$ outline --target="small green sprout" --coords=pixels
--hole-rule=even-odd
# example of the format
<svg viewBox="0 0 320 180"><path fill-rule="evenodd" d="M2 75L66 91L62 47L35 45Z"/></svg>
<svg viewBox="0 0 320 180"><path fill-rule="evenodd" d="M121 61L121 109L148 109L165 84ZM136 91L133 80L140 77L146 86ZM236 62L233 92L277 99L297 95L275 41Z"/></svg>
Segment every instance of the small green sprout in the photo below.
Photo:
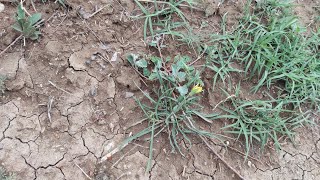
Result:
<svg viewBox="0 0 320 180"><path fill-rule="evenodd" d="M19 4L17 10L16 22L12 27L16 30L20 32L23 36L23 37L28 38L32 40L34 40L38 39L41 32L40 33L39 28L41 21L41 15L40 13L36 13L32 15L29 17L27 17L23 8L22 4Z"/></svg>

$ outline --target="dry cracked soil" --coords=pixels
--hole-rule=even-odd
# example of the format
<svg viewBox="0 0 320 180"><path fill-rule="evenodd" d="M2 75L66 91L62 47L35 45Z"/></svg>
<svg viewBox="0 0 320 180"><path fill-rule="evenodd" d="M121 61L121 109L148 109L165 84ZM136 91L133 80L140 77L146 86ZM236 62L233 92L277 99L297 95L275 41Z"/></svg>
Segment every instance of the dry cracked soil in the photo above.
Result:
<svg viewBox="0 0 320 180"><path fill-rule="evenodd" d="M67 11L51 1L46 4L37 3L37 10L43 13L45 21L40 40L35 42L27 41L26 47L19 41L0 58L0 74L7 77L5 93L0 98L0 164L8 171L14 173L18 180L81 180L92 179L103 180L136 179L174 180L185 179L195 180L224 179L239 179L236 175L230 170L195 136L193 147L183 156L170 152L170 146L165 134L156 138L155 153L151 173L145 173L148 156L148 145L142 142L136 142L129 145L123 150L102 161L103 157L129 134L138 130L124 131L132 124L140 120L143 115L132 97L144 98L138 88L145 88L139 76L126 62L126 54L131 53L155 53L143 43L142 21L134 21L128 16L138 8L132 0L107 0L85 1L67 0L72 8ZM230 142L232 149L213 144L214 149L232 166L247 179L266 180L281 180L285 179L320 180L320 128L311 126L299 129L294 144L284 140L283 148L280 152L270 148L263 154L252 154L244 161L243 146ZM242 13L243 1L228 1L217 11L217 1L208 1L206 12L207 16L198 16L202 13L189 14L194 26L199 26L203 20L212 25L207 30L217 29L220 15L229 12L228 22L230 27L238 18L238 14ZM6 7L0 14L0 49L4 49L19 35L9 27L14 21L15 6L7 1L1 1ZM304 18L303 23L309 23L314 10L309 6L319 5L319 1L302 1L297 12ZM89 18L82 17L94 12L96 7L105 7L102 11ZM183 50L173 47L168 53L180 54ZM215 98L219 98L216 93L208 97L214 106ZM79 7L83 10L81 19L78 13ZM32 12L32 5L26 7ZM320 119L315 114L314 119Z"/></svg>

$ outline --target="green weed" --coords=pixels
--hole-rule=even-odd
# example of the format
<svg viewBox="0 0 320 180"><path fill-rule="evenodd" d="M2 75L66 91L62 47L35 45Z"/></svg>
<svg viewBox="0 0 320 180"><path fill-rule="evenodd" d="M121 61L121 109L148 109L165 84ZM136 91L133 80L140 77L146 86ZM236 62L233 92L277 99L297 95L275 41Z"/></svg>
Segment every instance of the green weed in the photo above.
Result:
<svg viewBox="0 0 320 180"><path fill-rule="evenodd" d="M122 144L126 144L144 135L149 134L150 136L150 149L148 166L147 171L149 171L151 163L154 138L162 132L167 132L172 151L177 151L183 155L183 153L179 144L180 140L184 139L189 148L192 144L189 138L191 134L216 138L218 137L210 132L200 129L197 125L197 121L199 118L208 123L212 123L212 120L218 118L219 114L204 114L200 113L202 106L198 104L199 98L198 94L202 92L203 83L200 78L200 72L193 67L187 64L192 60L187 56L177 56L172 59L170 58L162 59L158 57L150 57L151 63L152 61L151 70L148 70L150 67L145 59L139 59L139 56L135 55L128 56L128 61L135 67L139 67L139 69L143 71L145 76L151 81L155 81L157 85L152 94L148 94L142 91L149 102L145 103L137 99L136 100L138 104L144 113L145 117L144 121L148 121L148 127L125 140Z"/></svg>
<svg viewBox="0 0 320 180"><path fill-rule="evenodd" d="M201 51L205 51L206 57L206 61L205 65L202 66L211 70L215 73L213 77L213 85L212 89L214 92L217 81L221 80L226 88L227 86L226 81L228 81L228 85L231 85L231 74L229 73L241 73L244 71L243 70L233 67L232 64L234 63L232 58L230 57L232 56L227 56L225 55L223 46L219 45L215 46L206 47Z"/></svg>
<svg viewBox="0 0 320 180"><path fill-rule="evenodd" d="M16 22L12 27L16 30L20 32L25 38L30 38L31 40L35 40L39 38L39 36L41 33L39 30L40 25L41 21L41 15L40 13L36 13L32 15L29 17L27 17L23 8L22 4L19 4L17 9Z"/></svg>

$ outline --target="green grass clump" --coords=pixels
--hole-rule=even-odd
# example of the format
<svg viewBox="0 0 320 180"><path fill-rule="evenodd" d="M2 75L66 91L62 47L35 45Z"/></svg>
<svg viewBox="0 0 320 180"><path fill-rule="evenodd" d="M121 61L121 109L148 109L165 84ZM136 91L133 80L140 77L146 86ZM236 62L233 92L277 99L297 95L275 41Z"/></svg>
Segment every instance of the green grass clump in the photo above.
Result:
<svg viewBox="0 0 320 180"><path fill-rule="evenodd" d="M273 100L243 100L238 97L239 96L240 88L238 87L236 91L236 98L230 98L230 102L223 107L220 108L226 112L225 117L229 119L232 123L224 127L226 133L236 134L239 137L243 136L245 140L245 144L247 156L255 141L260 143L261 147L261 151L263 151L268 142L272 141L276 149L281 149L281 146L279 140L284 136L288 137L293 143L294 128L295 129L300 126L309 121L309 113L307 112L303 113L292 110L287 110L286 103L285 101L272 99ZM229 93L224 92L229 96Z"/></svg>
<svg viewBox="0 0 320 180"><path fill-rule="evenodd" d="M209 69L215 73L212 77L213 81L212 89L214 92L216 84L219 80L223 82L224 87L230 86L231 84L231 73L243 73L243 71L244 70L233 67L232 65L234 62L232 58L228 54L224 53L223 45L218 45L214 46L209 46L202 47L201 51L205 52L206 56L206 63L202 66Z"/></svg>
<svg viewBox="0 0 320 180"><path fill-rule="evenodd" d="M191 146L191 141L189 137L192 133L198 136L217 137L212 133L198 128L197 121L199 118L208 123L212 123L212 120L217 118L219 114L208 114L208 115L200 113L202 106L198 104L199 100L198 94L202 92L203 83L200 78L200 72L193 67L187 64L192 60L187 56L177 56L172 59L170 58L163 59L158 57L149 57L152 63L151 67L148 65L146 60L140 58L136 55L130 55L128 58L129 62L135 67L139 68L149 80L155 82L156 86L152 94L143 93L148 100L148 102L143 102L138 99L136 101L144 113L145 117L144 121L148 121L148 127L127 139L123 144L126 144L144 135L149 134L150 136L150 150L148 166L148 171L150 169L154 139L156 136L163 132L168 134L170 144L174 152L176 151L183 155L179 144L181 139Z"/></svg>
<svg viewBox="0 0 320 180"><path fill-rule="evenodd" d="M20 32L23 36L25 38L30 38L31 40L35 40L39 38L39 36L41 33L39 30L40 25L41 21L41 13L36 13L32 15L29 17L27 17L23 8L22 4L19 4L17 9L16 22L12 27L16 30Z"/></svg>
<svg viewBox="0 0 320 180"><path fill-rule="evenodd" d="M189 28L189 24L183 13L179 7L192 7L193 1L191 0L182 0L176 1L174 0L164 1L138 0L134 0L144 15L137 15L132 17L137 18L144 18L144 40L147 40L148 32L153 39L157 35L161 34L165 34L176 35L181 36L182 34L177 31L173 31L177 28L182 27ZM176 16L179 20L174 20Z"/></svg>
<svg viewBox="0 0 320 180"><path fill-rule="evenodd" d="M214 71L213 84L215 84L218 78L224 82L230 73L234 71L229 65L235 62L242 63L244 67L243 72L248 80L257 80L256 85L252 89L253 93L258 92L264 85L268 88L273 87L278 90L276 97L269 96L271 100L242 100L238 98L231 99L231 104L223 109L232 123L224 128L228 133L236 134L238 137L242 136L245 138L247 154L252 145L253 141L261 143L262 150L266 143L270 140L274 142L275 147L280 148L279 137L286 135L291 139L295 128L308 121L308 115L309 111L302 110L302 105L310 107L317 108L320 101L320 31L315 32L306 37L305 29L300 26L296 17L291 14L290 4L276 0L268 0L259 2L252 13L248 7L245 17L240 21L239 26L232 32L227 34L225 26L222 26L223 33L219 35L213 35L211 41L211 45L206 47L207 61L206 67Z"/></svg>
<svg viewBox="0 0 320 180"><path fill-rule="evenodd" d="M242 21L237 29L230 34L214 35L212 42L224 45L222 53L228 60L232 59L245 64L245 72L251 78L258 78L258 84L252 89L256 93L261 87L265 85L269 88L275 84L284 84L280 87L283 91L281 97L286 99L287 103L299 106L303 103L311 103L315 105L320 101L320 53L319 49L320 41L320 31L312 34L310 37L305 37L305 29L299 26L298 20L295 16L288 14L290 6L279 1L262 1L266 4L259 4L258 13L248 13Z"/></svg>

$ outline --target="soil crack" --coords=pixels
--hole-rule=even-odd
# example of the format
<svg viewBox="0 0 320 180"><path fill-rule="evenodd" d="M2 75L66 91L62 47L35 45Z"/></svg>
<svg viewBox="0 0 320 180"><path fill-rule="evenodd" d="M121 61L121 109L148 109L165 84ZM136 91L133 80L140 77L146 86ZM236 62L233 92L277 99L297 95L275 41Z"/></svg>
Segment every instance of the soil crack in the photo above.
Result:
<svg viewBox="0 0 320 180"><path fill-rule="evenodd" d="M201 175L209 177L213 180L214 180L214 175L216 172L216 170L215 170L213 175L211 175L201 172L197 170L194 172L197 173Z"/></svg>

